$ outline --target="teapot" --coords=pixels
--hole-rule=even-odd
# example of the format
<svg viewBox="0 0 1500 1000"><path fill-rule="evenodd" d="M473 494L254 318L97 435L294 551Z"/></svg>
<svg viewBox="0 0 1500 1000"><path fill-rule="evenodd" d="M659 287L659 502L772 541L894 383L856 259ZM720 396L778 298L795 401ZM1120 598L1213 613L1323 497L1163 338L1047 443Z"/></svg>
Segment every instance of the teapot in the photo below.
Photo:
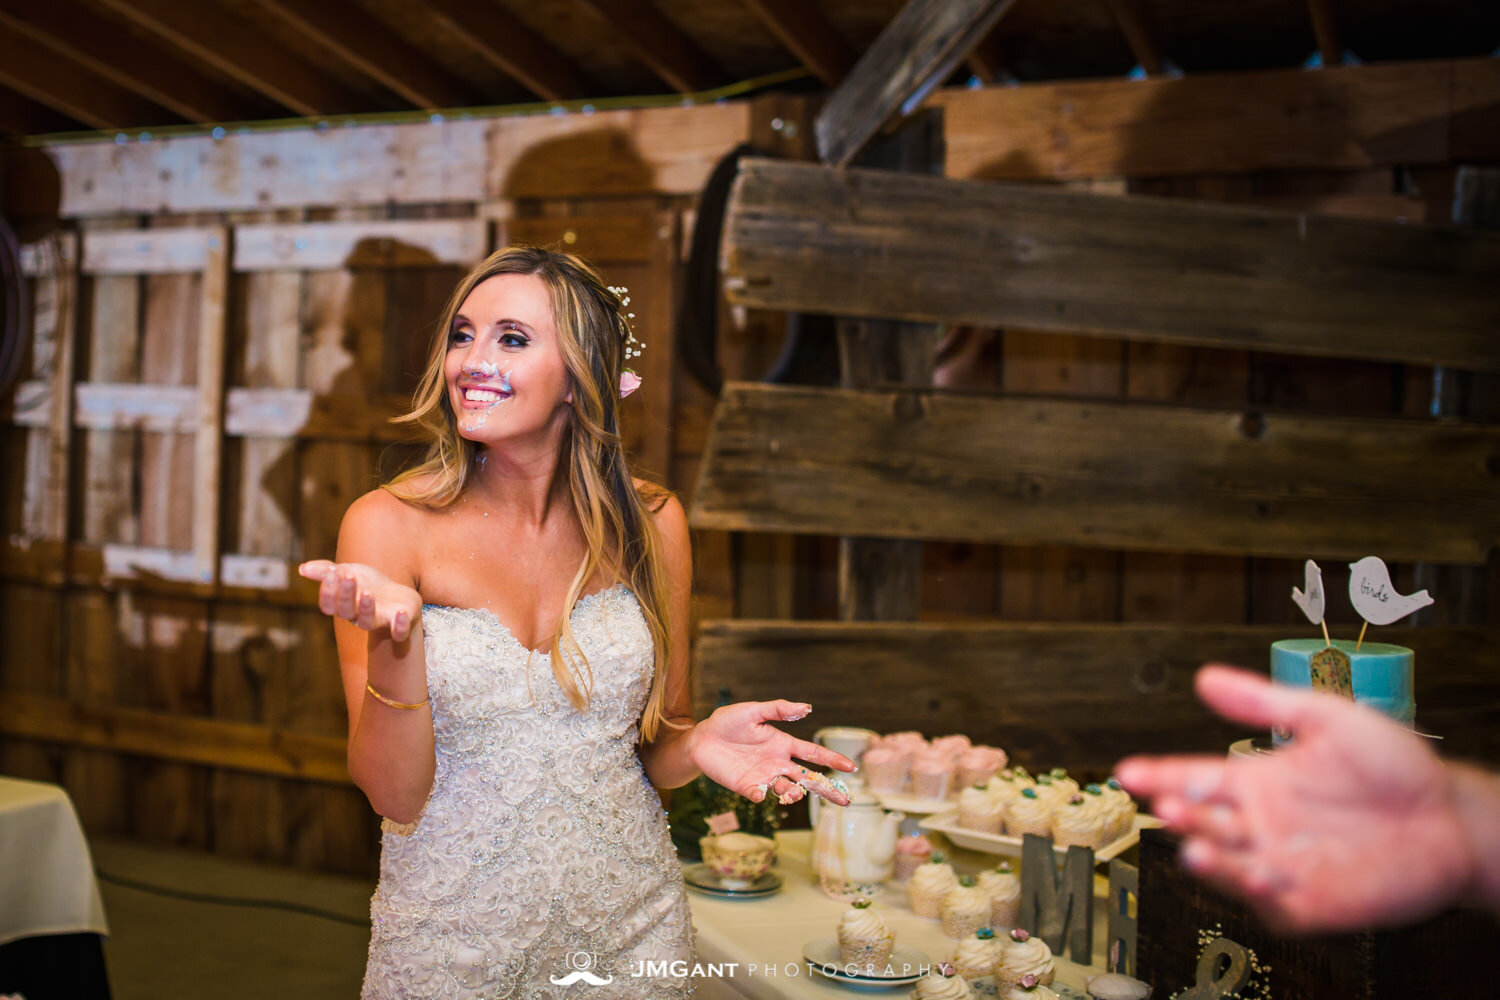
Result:
<svg viewBox="0 0 1500 1000"><path fill-rule="evenodd" d="M825 894L841 902L873 896L881 882L891 879L900 822L905 818L903 813L885 810L877 798L858 779L849 779L849 805L841 807L825 802L818 809L811 860Z"/></svg>

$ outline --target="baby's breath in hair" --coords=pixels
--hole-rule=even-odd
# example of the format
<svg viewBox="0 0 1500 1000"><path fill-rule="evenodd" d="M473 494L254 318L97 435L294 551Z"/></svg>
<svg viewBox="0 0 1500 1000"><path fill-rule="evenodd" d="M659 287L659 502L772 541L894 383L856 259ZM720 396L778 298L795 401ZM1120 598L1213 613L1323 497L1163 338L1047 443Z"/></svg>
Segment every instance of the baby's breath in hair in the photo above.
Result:
<svg viewBox="0 0 1500 1000"><path fill-rule="evenodd" d="M631 301L628 288L624 286L608 286L608 290L615 295L619 303L618 317L625 337L625 360L640 357L644 349L644 344L637 339L634 334L632 321L635 317L634 313L625 311L629 306Z"/></svg>

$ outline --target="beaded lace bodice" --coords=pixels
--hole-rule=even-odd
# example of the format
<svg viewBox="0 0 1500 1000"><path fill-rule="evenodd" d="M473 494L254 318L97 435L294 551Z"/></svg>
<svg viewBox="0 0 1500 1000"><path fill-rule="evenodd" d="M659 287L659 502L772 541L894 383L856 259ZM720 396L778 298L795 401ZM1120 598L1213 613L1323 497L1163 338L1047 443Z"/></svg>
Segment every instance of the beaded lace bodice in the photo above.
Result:
<svg viewBox="0 0 1500 1000"><path fill-rule="evenodd" d="M687 982L632 976L643 961L691 960L691 927L682 881L662 809L636 754L637 724L650 689L653 657L650 635L634 595L621 585L581 599L570 622L594 678L589 706L574 710L555 681L549 655L528 650L488 610L425 606L422 621L436 751L436 771L428 802L413 824L384 823L379 886L372 900L372 936L363 997L519 998L563 996L676 997L690 992ZM554 984L583 969L594 979L614 979L608 986Z"/></svg>

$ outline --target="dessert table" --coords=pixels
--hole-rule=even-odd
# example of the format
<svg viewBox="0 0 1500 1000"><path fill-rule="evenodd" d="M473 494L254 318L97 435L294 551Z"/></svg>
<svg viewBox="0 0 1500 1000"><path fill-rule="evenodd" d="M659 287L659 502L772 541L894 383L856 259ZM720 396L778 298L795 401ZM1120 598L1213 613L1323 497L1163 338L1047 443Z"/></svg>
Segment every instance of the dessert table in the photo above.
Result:
<svg viewBox="0 0 1500 1000"><path fill-rule="evenodd" d="M0 924L0 994L20 993L33 1000L54 996L109 996L99 936L109 933L88 847L71 801L62 787L0 776Z"/></svg>
<svg viewBox="0 0 1500 1000"><path fill-rule="evenodd" d="M765 898L720 899L688 889L700 965L707 974L698 979L696 996L705 1000L829 1000L836 997L845 1000L878 992L895 999L910 996L912 986L873 990L833 982L811 971L801 956L805 942L835 937L838 921L847 905L828 898L820 889L808 861L812 839L811 830L779 832L776 870L785 881L780 892ZM918 917L909 910L904 885L888 882L874 902L880 914L896 934L896 944L917 948L935 963L948 959L957 943L944 934L938 921ZM1106 930L1107 881L1095 875L1094 954L1101 967L1086 967L1057 957L1055 990L1064 995L1083 995L1087 978L1102 971ZM972 873L994 865L998 857L962 850L945 850L957 871Z"/></svg>

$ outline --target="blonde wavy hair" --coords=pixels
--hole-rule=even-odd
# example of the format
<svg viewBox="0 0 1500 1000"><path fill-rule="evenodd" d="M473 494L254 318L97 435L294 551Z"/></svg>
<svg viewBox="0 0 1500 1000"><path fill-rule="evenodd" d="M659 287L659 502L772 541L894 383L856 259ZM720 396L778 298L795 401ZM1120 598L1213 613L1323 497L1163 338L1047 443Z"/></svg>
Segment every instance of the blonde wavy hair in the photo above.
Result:
<svg viewBox="0 0 1500 1000"><path fill-rule="evenodd" d="M659 534L653 516L670 494L648 483L638 488L628 467L619 430L619 387L629 331L624 305L593 268L574 255L519 244L499 250L468 273L454 289L437 326L426 369L415 392L411 411L393 420L417 425L431 436L424 459L383 486L401 500L440 510L456 502L468 484L479 448L459 434L443 371L454 317L476 285L500 274L536 275L546 285L573 400L563 443L563 461L572 507L585 536L587 555L572 581L553 641L552 672L575 708L588 706L594 679L586 657L570 627L571 614L586 584L598 574L625 583L636 595L654 643L653 685L639 725L642 741L652 741L665 720L666 677L669 653L668 586Z"/></svg>

